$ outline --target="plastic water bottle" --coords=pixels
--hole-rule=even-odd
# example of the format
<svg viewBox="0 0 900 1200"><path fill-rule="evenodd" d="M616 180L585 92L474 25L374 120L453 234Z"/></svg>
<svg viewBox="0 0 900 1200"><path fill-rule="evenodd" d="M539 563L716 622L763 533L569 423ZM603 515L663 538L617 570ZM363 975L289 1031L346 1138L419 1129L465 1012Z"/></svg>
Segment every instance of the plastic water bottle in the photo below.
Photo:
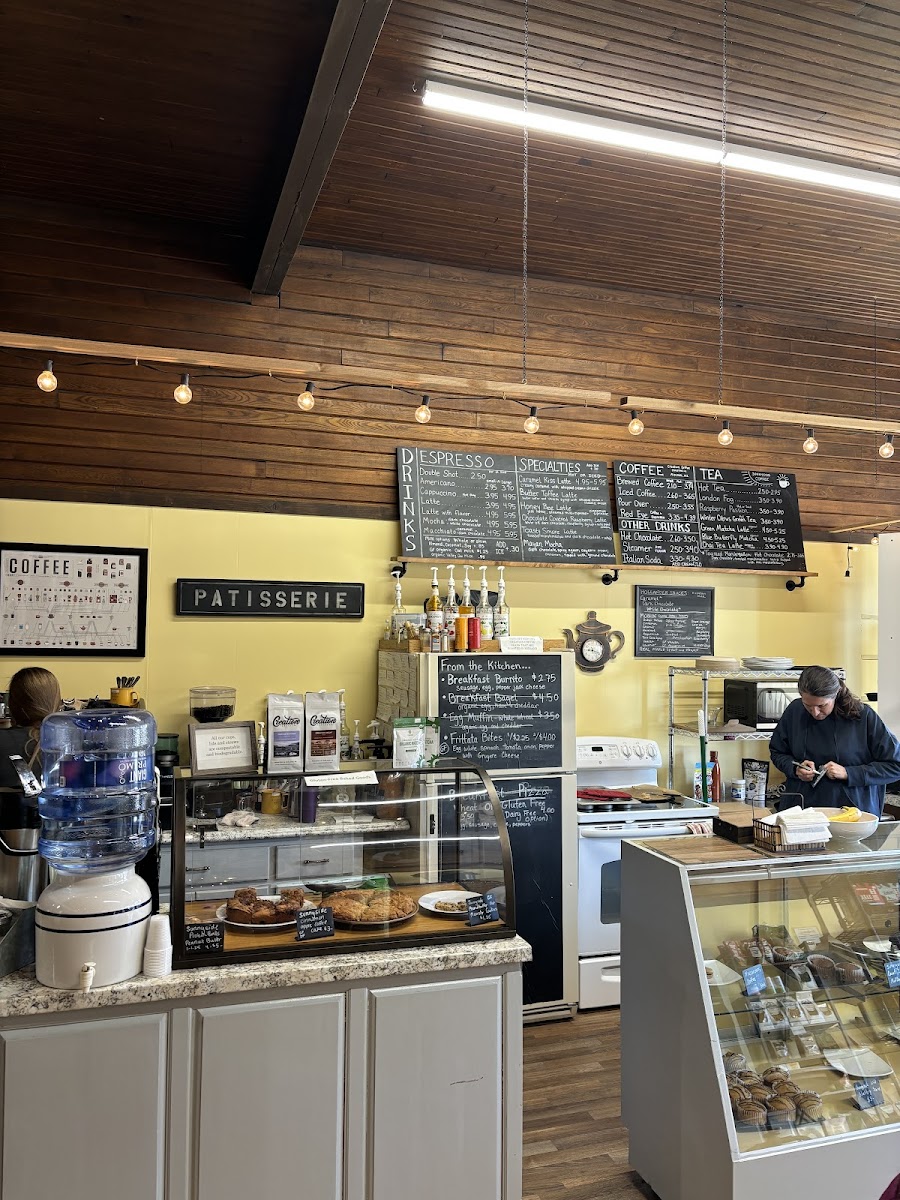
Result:
<svg viewBox="0 0 900 1200"><path fill-rule="evenodd" d="M39 851L56 870L80 873L115 870L138 861L154 845L157 797L153 758L157 724L151 714L140 710L96 709L75 713L58 713L47 717L40 728L44 786L38 802L42 823Z"/></svg>

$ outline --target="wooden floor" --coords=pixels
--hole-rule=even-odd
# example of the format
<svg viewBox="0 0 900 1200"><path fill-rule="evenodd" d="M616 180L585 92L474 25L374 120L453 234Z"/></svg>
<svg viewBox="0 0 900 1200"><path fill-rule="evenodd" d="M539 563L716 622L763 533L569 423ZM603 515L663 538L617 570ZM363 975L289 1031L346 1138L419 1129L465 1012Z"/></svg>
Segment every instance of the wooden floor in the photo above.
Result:
<svg viewBox="0 0 900 1200"><path fill-rule="evenodd" d="M619 1012L618 1008L579 1013L574 1019L524 1027L524 1200L652 1200L656 1196L628 1167L626 1133L620 1121L620 1093Z"/></svg>

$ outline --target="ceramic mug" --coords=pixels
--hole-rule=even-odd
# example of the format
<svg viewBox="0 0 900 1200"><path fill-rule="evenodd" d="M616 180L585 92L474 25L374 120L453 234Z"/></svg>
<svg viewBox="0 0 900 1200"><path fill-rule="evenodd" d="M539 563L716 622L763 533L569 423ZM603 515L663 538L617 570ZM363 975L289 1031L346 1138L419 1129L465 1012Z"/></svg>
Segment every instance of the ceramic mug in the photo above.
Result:
<svg viewBox="0 0 900 1200"><path fill-rule="evenodd" d="M260 810L263 815L280 815L284 807L284 799L281 790L270 788L263 788L260 793L261 803Z"/></svg>
<svg viewBox="0 0 900 1200"><path fill-rule="evenodd" d="M137 691L131 688L110 688L110 699L113 704L133 707L137 705L139 699Z"/></svg>

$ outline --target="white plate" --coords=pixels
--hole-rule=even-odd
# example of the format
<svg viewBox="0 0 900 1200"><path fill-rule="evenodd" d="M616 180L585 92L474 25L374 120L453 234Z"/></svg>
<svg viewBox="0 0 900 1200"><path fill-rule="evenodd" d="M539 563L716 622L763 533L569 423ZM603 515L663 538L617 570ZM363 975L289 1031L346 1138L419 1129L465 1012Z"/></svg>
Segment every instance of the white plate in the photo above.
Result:
<svg viewBox="0 0 900 1200"><path fill-rule="evenodd" d="M295 920L264 924L250 924L226 920L226 904L222 903L215 911L215 916L231 929L246 930L251 930L255 932L281 931L295 927ZM304 901L303 910L319 907L309 901ZM280 897L268 896L259 896L258 900L270 900L277 901Z"/></svg>
<svg viewBox="0 0 900 1200"><path fill-rule="evenodd" d="M712 972L712 975L706 974L707 982L714 986L725 986L739 981L741 977L733 970L719 960L704 960L704 966L707 970Z"/></svg>
<svg viewBox="0 0 900 1200"><path fill-rule="evenodd" d="M875 952L891 954L897 949L890 940L876 937L863 938L863 945Z"/></svg>
<svg viewBox="0 0 900 1200"><path fill-rule="evenodd" d="M458 918L465 919L468 915L467 907L457 913L436 908L437 902L458 902L477 897L479 893L456 890L442 890L428 893L420 898L418 902L421 908L431 914L443 917Z"/></svg>
<svg viewBox="0 0 900 1200"><path fill-rule="evenodd" d="M822 1053L825 1059L832 1068L845 1074L858 1077L879 1078L893 1074L893 1069L886 1061L869 1049L851 1049L831 1050L823 1049Z"/></svg>

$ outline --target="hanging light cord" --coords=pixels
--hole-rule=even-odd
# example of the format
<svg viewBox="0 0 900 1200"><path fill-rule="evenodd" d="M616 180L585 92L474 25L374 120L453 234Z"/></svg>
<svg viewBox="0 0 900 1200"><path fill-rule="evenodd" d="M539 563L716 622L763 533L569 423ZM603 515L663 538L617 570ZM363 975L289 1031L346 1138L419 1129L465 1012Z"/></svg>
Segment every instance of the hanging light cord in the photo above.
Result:
<svg viewBox="0 0 900 1200"><path fill-rule="evenodd" d="M522 382L527 385L528 295L528 228L529 206L529 139L528 120L529 98L529 0L524 0L524 41L523 64L523 134L522 221Z"/></svg>
<svg viewBox="0 0 900 1200"><path fill-rule="evenodd" d="M726 174L728 79L728 11L727 0L723 0L722 15L721 127L720 202L719 225L719 294L718 331L719 335L718 354L718 404L723 404L724 378L725 291L725 246L726 224Z"/></svg>

